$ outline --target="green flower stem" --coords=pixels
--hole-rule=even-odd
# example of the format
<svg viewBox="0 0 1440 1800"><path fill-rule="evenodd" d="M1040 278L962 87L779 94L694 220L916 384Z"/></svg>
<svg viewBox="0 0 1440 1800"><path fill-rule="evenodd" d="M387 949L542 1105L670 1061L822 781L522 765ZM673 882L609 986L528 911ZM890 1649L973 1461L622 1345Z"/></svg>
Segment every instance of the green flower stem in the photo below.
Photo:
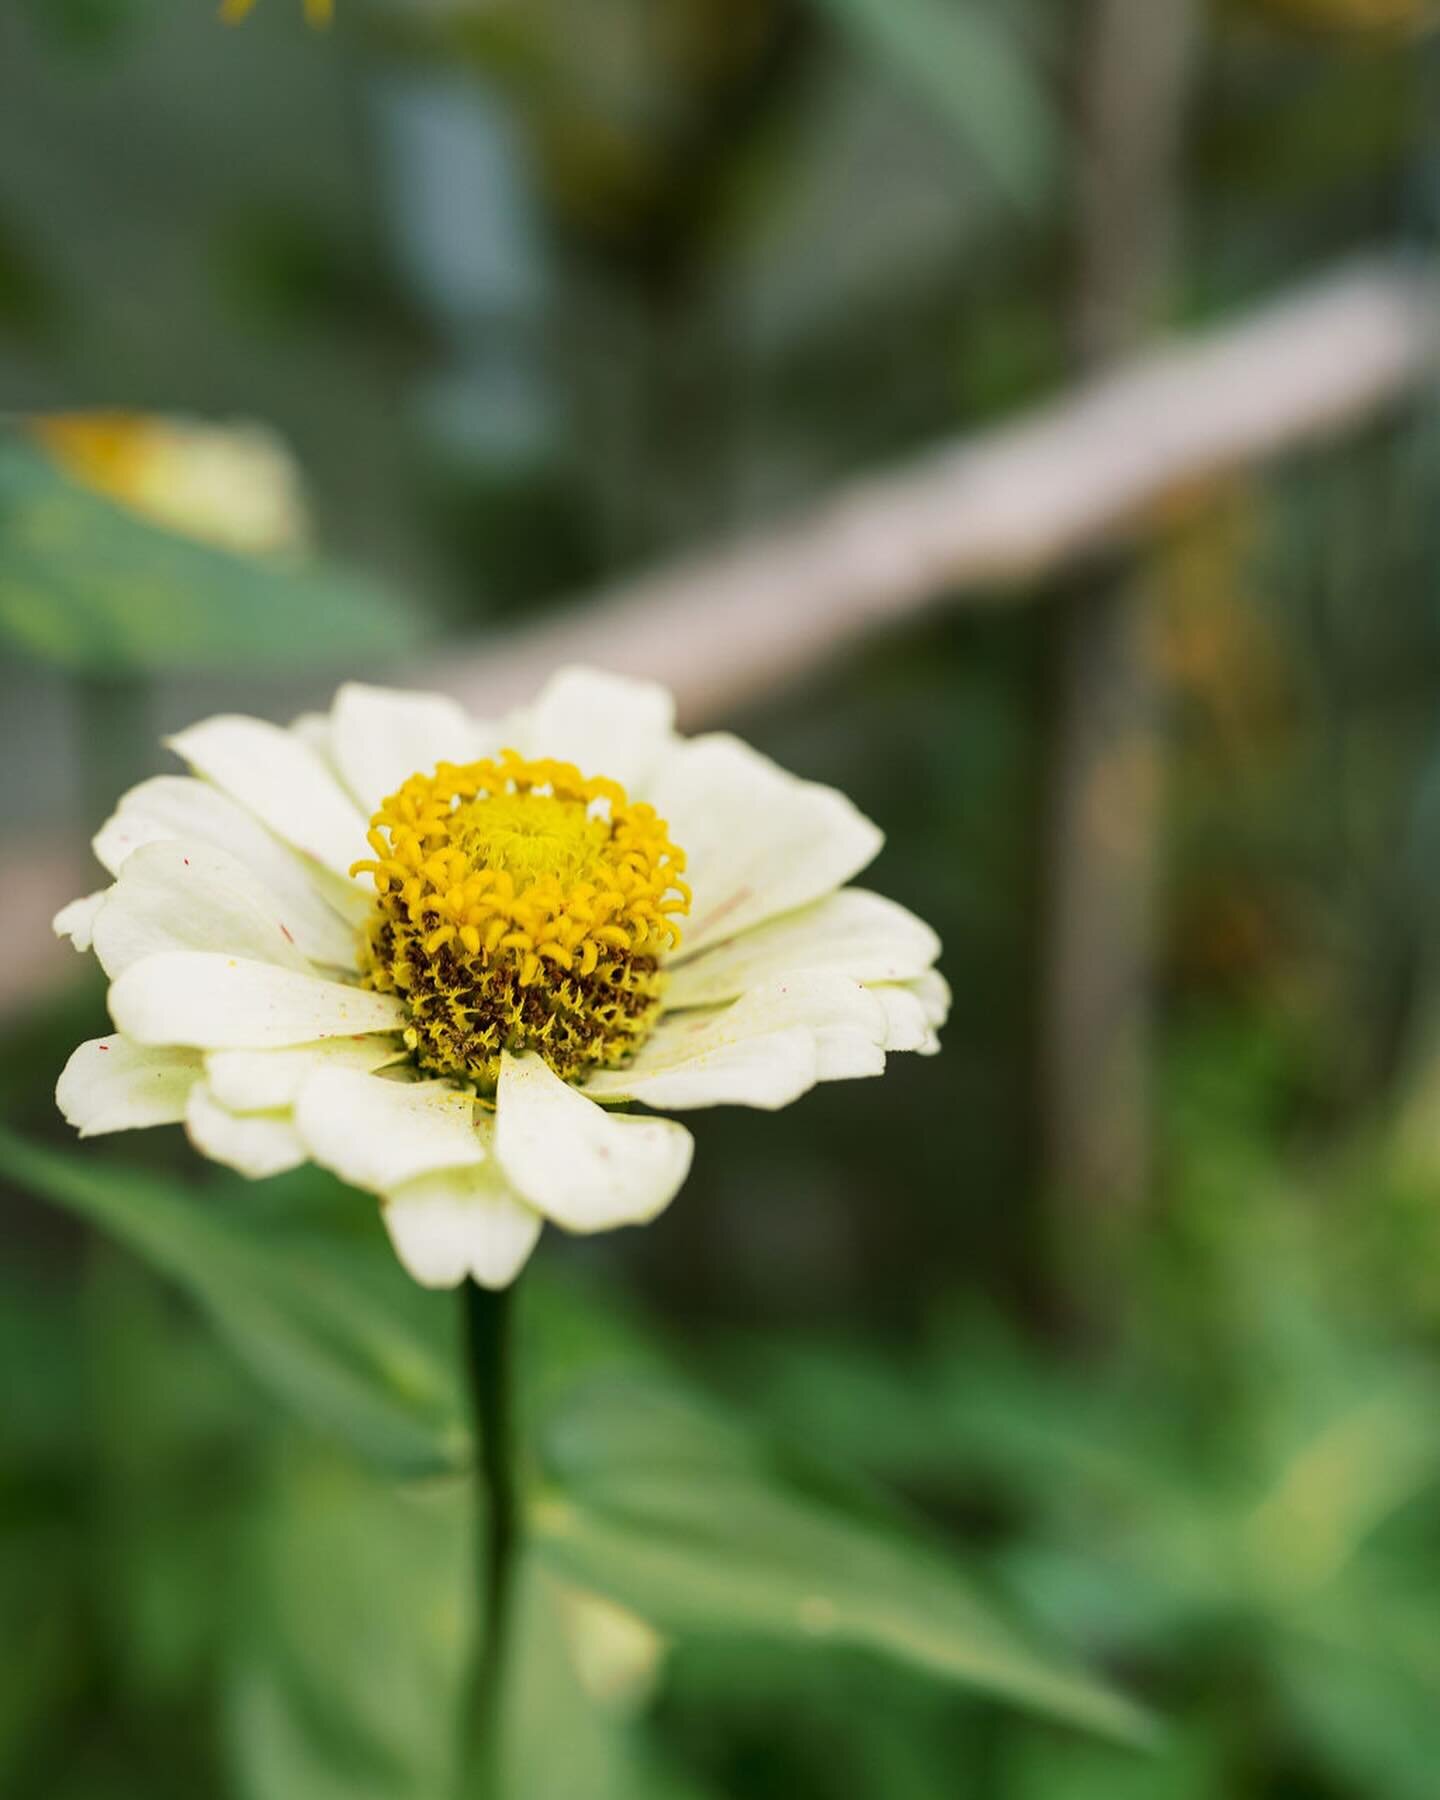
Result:
<svg viewBox="0 0 1440 1800"><path fill-rule="evenodd" d="M477 1623L464 1703L460 1800L503 1800L502 1752L503 1697L519 1528L514 1461L512 1335L513 1287L492 1292L471 1281L463 1289L466 1364L477 1448L475 1569L477 1581Z"/></svg>

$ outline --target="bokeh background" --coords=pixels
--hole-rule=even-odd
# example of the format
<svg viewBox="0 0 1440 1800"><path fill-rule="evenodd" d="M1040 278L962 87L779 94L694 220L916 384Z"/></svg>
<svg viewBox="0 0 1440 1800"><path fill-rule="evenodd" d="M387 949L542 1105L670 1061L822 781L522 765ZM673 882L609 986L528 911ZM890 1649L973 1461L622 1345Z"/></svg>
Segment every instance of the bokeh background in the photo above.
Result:
<svg viewBox="0 0 1440 1800"><path fill-rule="evenodd" d="M1440 39L1413 0L339 0L333 30L307 31L297 0L267 0L233 30L202 0L7 0L0 17L0 551L0 1181L1 1791L25 1799L429 1800L443 1791L444 1709L462 1625L454 1480L397 1481L354 1447L384 1434L247 1261L257 1229L323 1284L305 1228L354 1203L309 1176L246 1192L195 1167L177 1130L61 1154L52 1083L72 1044L102 1028L101 977L48 934L50 912L101 881L85 846L125 784L168 766L161 735L213 709L291 718L349 676L471 685L536 627L586 619L589 594L1004 421L1158 342L1229 328L1253 306L1364 255L1422 270L1440 224ZM1112 542L1028 582L948 584L885 631L831 643L814 594L814 665L687 720L736 727L792 769L846 789L889 833L871 882L938 925L957 1002L942 1055L769 1115L700 1115L696 1171L674 1209L647 1231L542 1247L529 1323L541 1365L671 1369L781 1450L845 1472L1166 1721L1160 1748L1140 1754L949 1685L921 1666L827 1643L823 1607L788 1633L755 1628L764 1606L678 1628L673 1594L611 1614L566 1590L531 1635L512 1787L525 1800L1201 1800L1435 1800L1440 1744L1440 1093L1431 935L1440 860L1440 415L1423 367L1367 409L1277 457L1188 481ZM758 1595L782 1589L807 1528L758 1513L745 1528Z"/></svg>

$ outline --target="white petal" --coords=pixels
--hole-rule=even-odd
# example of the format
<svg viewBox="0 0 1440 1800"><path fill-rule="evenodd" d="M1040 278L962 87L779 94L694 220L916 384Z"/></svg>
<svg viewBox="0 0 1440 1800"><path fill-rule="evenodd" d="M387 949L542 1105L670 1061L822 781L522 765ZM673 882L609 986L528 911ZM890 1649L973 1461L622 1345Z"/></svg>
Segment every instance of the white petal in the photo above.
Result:
<svg viewBox="0 0 1440 1800"><path fill-rule="evenodd" d="M111 986L107 1003L119 1029L143 1044L194 1045L206 1049L283 1047L331 1037L402 1029L408 1016L402 1002L392 998L265 964L211 952L179 951L152 956L128 968Z"/></svg>
<svg viewBox="0 0 1440 1800"><path fill-rule="evenodd" d="M878 1077L885 1072L885 1042L883 1033L877 1038L867 1029L850 1026L837 1026L816 1034L818 1081L823 1082Z"/></svg>
<svg viewBox="0 0 1440 1800"><path fill-rule="evenodd" d="M587 1232L651 1220L670 1202L687 1175L694 1147L689 1131L669 1120L609 1115L574 1088L561 1081L538 1055L517 1056L503 1056L496 1105L495 1150L505 1177L521 1197L568 1231Z"/></svg>
<svg viewBox="0 0 1440 1800"><path fill-rule="evenodd" d="M296 716L286 729L296 737L334 774L340 776L340 771L336 761L331 717L328 713L306 712Z"/></svg>
<svg viewBox="0 0 1440 1800"><path fill-rule="evenodd" d="M883 1006L869 989L845 976L819 971L802 973L758 988L726 1007L667 1014L627 1069L593 1075L584 1090L598 1100L634 1099L655 1107L684 1109L734 1103L772 1111L791 1102L818 1082L874 1075L883 1072L887 1020Z"/></svg>
<svg viewBox="0 0 1440 1800"><path fill-rule="evenodd" d="M906 984L921 1001L928 1024L937 1029L944 1025L948 1017L952 1002L952 993L948 982L938 970L932 969Z"/></svg>
<svg viewBox="0 0 1440 1800"><path fill-rule="evenodd" d="M520 747L525 755L573 762L584 775L604 775L622 784L633 794L642 786L669 740L675 711L673 697L661 686L582 667L561 668L547 682L529 711Z"/></svg>
<svg viewBox="0 0 1440 1800"><path fill-rule="evenodd" d="M279 837L346 881L350 864L367 855L366 819L315 752L291 732L264 721L237 715L222 715L192 726L166 741L198 772L242 804Z"/></svg>
<svg viewBox="0 0 1440 1800"><path fill-rule="evenodd" d="M339 688L332 711L332 735L338 771L368 818L411 774L432 772L440 761L467 763L501 748L496 732L471 720L462 707L445 696L388 689L350 683Z"/></svg>
<svg viewBox="0 0 1440 1800"><path fill-rule="evenodd" d="M63 1116L83 1137L180 1121L184 1117L187 1095L202 1075L201 1059L196 1051L146 1048L116 1035L80 1044L69 1059L56 1087L56 1102Z"/></svg>
<svg viewBox="0 0 1440 1800"><path fill-rule="evenodd" d="M398 1034L334 1038L284 1049L212 1051L205 1056L205 1069L211 1091L221 1103L236 1112L276 1110L292 1106L305 1080L320 1069L329 1067L369 1073L402 1059L406 1053Z"/></svg>
<svg viewBox="0 0 1440 1800"><path fill-rule="evenodd" d="M249 870L278 901L299 950L316 962L339 967L354 966L355 950L354 928L326 903L307 864L266 830L243 806L207 783L191 777L155 777L129 791L93 842L96 856L116 876L130 856L145 844L178 838L226 851Z"/></svg>
<svg viewBox="0 0 1440 1800"><path fill-rule="evenodd" d="M86 952L92 947L94 919L110 890L101 890L71 902L56 915L52 923L52 929L57 937L68 937L77 951Z"/></svg>
<svg viewBox="0 0 1440 1800"><path fill-rule="evenodd" d="M948 986L938 971L930 970L914 981L895 985L876 985L871 990L885 1007L889 1023L885 1045L886 1051L911 1051L924 1055L937 1054L941 1046L937 1030L948 1014L950 998Z"/></svg>
<svg viewBox="0 0 1440 1800"><path fill-rule="evenodd" d="M512 1283L532 1251L542 1228L541 1216L511 1194L492 1164L476 1168L444 1170L405 1183L386 1195L383 1215L399 1260L416 1281L427 1287L453 1287L470 1275L485 1288L500 1289Z"/></svg>
<svg viewBox="0 0 1440 1800"><path fill-rule="evenodd" d="M735 998L752 988L802 970L831 970L867 983L907 981L924 973L940 953L939 939L929 926L900 905L861 888L845 888L819 901L722 942L674 968L666 992L667 1009L711 1005Z"/></svg>
<svg viewBox="0 0 1440 1800"><path fill-rule="evenodd" d="M939 1051L939 1038L927 1021L923 1002L913 991L902 985L877 985L871 990L886 1009L887 1029L884 1048L888 1052L912 1052L929 1055Z"/></svg>
<svg viewBox="0 0 1440 1800"><path fill-rule="evenodd" d="M305 972L313 967L297 948L278 903L249 871L228 853L178 839L144 846L126 861L93 926L94 949L102 966L113 978L141 959L169 950L216 950Z"/></svg>
<svg viewBox="0 0 1440 1800"><path fill-rule="evenodd" d="M185 1114L186 1132L194 1147L202 1153L252 1179L261 1179L298 1167L307 1160L307 1150L295 1130L290 1115L284 1111L238 1115L219 1103L203 1080L190 1089Z"/></svg>
<svg viewBox="0 0 1440 1800"><path fill-rule="evenodd" d="M485 1125L478 1119L473 1098L443 1081L405 1083L347 1070L322 1069L305 1080L295 1103L296 1126L315 1160L356 1187L387 1194L403 1183L432 1172L478 1165L486 1160Z"/></svg>
<svg viewBox="0 0 1440 1800"><path fill-rule="evenodd" d="M671 838L687 855L687 878L695 893L690 917L681 920L684 956L734 936L770 918L806 905L843 886L875 856L883 841L882 833L838 791L793 777L735 737L716 733L682 743L663 760L647 796L669 825Z"/></svg>
<svg viewBox="0 0 1440 1800"><path fill-rule="evenodd" d="M655 1107L683 1110L720 1105L740 1105L776 1111L812 1088L820 1080L818 1047L813 1033L798 1026L725 1041L712 1029L703 1040L683 1044L670 1032L656 1045L656 1062L643 1071L636 1068L593 1076L584 1090L598 1101L637 1100ZM702 1015L683 1015L698 1032Z"/></svg>

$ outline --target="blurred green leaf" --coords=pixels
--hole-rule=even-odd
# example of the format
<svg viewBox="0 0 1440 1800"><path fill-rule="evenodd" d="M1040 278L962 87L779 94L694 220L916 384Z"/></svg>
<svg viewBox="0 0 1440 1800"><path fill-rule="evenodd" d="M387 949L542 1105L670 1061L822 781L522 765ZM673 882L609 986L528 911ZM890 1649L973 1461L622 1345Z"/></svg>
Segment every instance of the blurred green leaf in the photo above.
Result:
<svg viewBox="0 0 1440 1800"><path fill-rule="evenodd" d="M1001 8L993 12L971 0L812 0L867 52L877 58L970 147L1008 198L1031 214L1039 210L1052 189L1060 161L1058 119L1033 70L1026 47Z"/></svg>
<svg viewBox="0 0 1440 1800"><path fill-rule="evenodd" d="M89 55L99 51L110 51L143 20L151 8L142 0L26 0L25 10L37 32L60 48Z"/></svg>
<svg viewBox="0 0 1440 1800"><path fill-rule="evenodd" d="M626 1708L597 1701L584 1689L564 1627L563 1613L569 1587L533 1557L522 1567L508 1702L507 1800L551 1800L555 1796L583 1795L586 1800L699 1800L699 1791L648 1751Z"/></svg>
<svg viewBox="0 0 1440 1800"><path fill-rule="evenodd" d="M243 1593L227 1699L228 1739L242 1794L260 1800L291 1794L313 1800L434 1800L446 1792L457 1733L458 1686L468 1628L467 1509L462 1488L404 1492L312 1447L290 1446L273 1469L265 1506L245 1552Z"/></svg>
<svg viewBox="0 0 1440 1800"><path fill-rule="evenodd" d="M26 1769L33 1766L37 1741L55 1733L73 1697L77 1645L84 1640L84 1607L74 1582L64 1580L75 1558L73 1544L67 1540L68 1521L41 1526L9 1517L0 1550L0 1623L7 1647L7 1679L0 1694L0 1792L19 1794ZM14 1512L11 1497L7 1494L7 1511Z"/></svg>
<svg viewBox="0 0 1440 1800"><path fill-rule="evenodd" d="M559 1491L537 1507L534 1530L551 1563L677 1635L722 1633L859 1647L1062 1720L1138 1743L1150 1734L1141 1710L1031 1640L939 1550L873 1518L848 1512L783 1479L758 1441L674 1395L628 1381L582 1388L548 1418L541 1438L546 1467Z"/></svg>
<svg viewBox="0 0 1440 1800"><path fill-rule="evenodd" d="M1223 1729L1209 1719L1168 1736L1163 1758L1137 1759L1100 1744L1065 1742L1037 1733L1017 1735L999 1756L1003 1771L999 1785L1009 1800L1216 1800L1217 1796L1237 1792L1225 1763Z"/></svg>
<svg viewBox="0 0 1440 1800"><path fill-rule="evenodd" d="M79 1154L42 1149L0 1130L0 1166L13 1181L108 1230L191 1292L259 1378L290 1407L388 1466L415 1474L453 1468L463 1459L468 1438L459 1409L451 1308L410 1281L393 1258L373 1204L313 1174L272 1182L264 1194L227 1181L196 1189Z"/></svg>
<svg viewBox="0 0 1440 1800"><path fill-rule="evenodd" d="M168 532L66 478L47 458L13 434L0 437L0 645L72 671L108 675L353 665L406 648L418 635L415 617L401 603L367 581L310 562L246 557Z"/></svg>
<svg viewBox="0 0 1440 1800"><path fill-rule="evenodd" d="M399 1489L338 1458L294 1445L275 1467L267 1508L251 1543L243 1583L247 1597L227 1705L229 1746L245 1800L448 1800L458 1725L456 1713L475 1590L470 1574L471 1496L460 1482ZM563 1630L561 1584L545 1568L522 1566L507 1696L506 1800L682 1800L682 1791L657 1769L627 1717L590 1699L579 1680Z"/></svg>
<svg viewBox="0 0 1440 1800"><path fill-rule="evenodd" d="M1434 1626L1432 1561L1414 1552L1405 1562L1359 1569L1292 1620L1292 1629L1275 1640L1273 1663L1277 1687L1307 1740L1319 1745L1331 1767L1347 1773L1357 1793L1382 1793L1390 1800L1432 1800L1440 1757L1440 1644Z"/></svg>
<svg viewBox="0 0 1440 1800"><path fill-rule="evenodd" d="M233 1534L253 1503L253 1447L261 1410L254 1390L201 1318L181 1309L148 1269L108 1245L91 1258L78 1322L91 1374L85 1411L68 1413L70 1432L83 1416L90 1523L100 1536L102 1569L88 1588L114 1659L125 1707L133 1710L194 1709L223 1616L214 1599L227 1579Z"/></svg>

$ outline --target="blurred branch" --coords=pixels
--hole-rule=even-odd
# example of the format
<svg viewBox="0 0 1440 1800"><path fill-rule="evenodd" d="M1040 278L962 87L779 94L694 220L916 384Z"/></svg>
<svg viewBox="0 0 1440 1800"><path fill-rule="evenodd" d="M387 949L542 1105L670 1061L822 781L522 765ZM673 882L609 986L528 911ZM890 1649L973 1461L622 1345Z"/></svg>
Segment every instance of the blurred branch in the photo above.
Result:
<svg viewBox="0 0 1440 1800"><path fill-rule="evenodd" d="M614 670L657 677L676 690L686 722L695 725L792 683L883 630L899 625L945 600L975 605L1026 599L1039 578L1105 544L1141 537L1156 510L1197 483L1331 435L1403 398L1440 365L1440 275L1420 264L1378 260L1345 268L1238 321L1136 358L1008 424L940 449L888 474L856 482L807 514L594 596L525 631L449 653L414 673L486 714L523 698L559 660L592 660Z"/></svg>
<svg viewBox="0 0 1440 1800"><path fill-rule="evenodd" d="M1440 366L1440 277L1422 266L1376 261L1343 270L1234 324L1135 359L1014 422L932 453L894 472L856 483L804 516L571 606L534 628L411 666L410 679L456 695L482 715L522 700L559 661L582 660L664 681L676 692L685 722L693 727L796 681L866 640L940 603L997 604L1027 598L1038 578L1106 543L1136 539L1167 499L1237 466L1263 460L1357 423L1400 399ZM0 868L0 915L12 923L10 956L0 968L0 1014L13 1013L51 984L74 956L50 937L47 920L67 901L104 877L82 857L36 853Z"/></svg>

